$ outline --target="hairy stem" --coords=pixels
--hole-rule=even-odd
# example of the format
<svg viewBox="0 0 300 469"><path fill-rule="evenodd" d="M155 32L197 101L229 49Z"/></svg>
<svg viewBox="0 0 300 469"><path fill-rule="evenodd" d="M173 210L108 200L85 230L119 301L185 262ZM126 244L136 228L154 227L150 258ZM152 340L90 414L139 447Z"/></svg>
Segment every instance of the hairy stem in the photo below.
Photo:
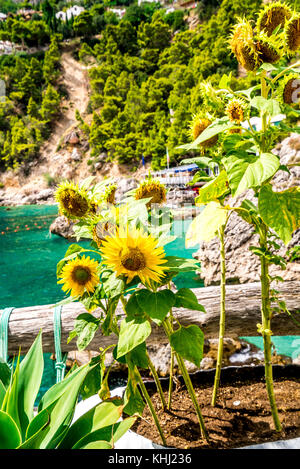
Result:
<svg viewBox="0 0 300 469"><path fill-rule="evenodd" d="M268 261L265 256L261 256L261 302L262 324L262 331L264 350L265 374L265 378L267 391L271 408L271 411L276 431L281 431L282 429L278 414L277 406L276 404L273 383L273 373L271 359L272 354L271 332L271 320L270 297L270 283L269 276ZM266 249L267 247L267 227L262 225L260 232L260 244L261 248Z"/></svg>
<svg viewBox="0 0 300 469"><path fill-rule="evenodd" d="M225 306L226 284L226 272L225 249L225 238L224 234L225 230L225 224L219 229L220 247L220 263L221 269L220 292L220 309L219 332L218 350L217 359L216 370L215 374L213 391L211 403L212 406L215 406L217 398L219 387L221 372L223 356L224 335L225 331Z"/></svg>
<svg viewBox="0 0 300 469"><path fill-rule="evenodd" d="M161 427L159 421L159 420L150 397L142 379L142 378L136 366L136 374L143 396L146 401L153 418L154 421L160 435L162 442L164 446L167 446L167 443Z"/></svg>
<svg viewBox="0 0 300 469"><path fill-rule="evenodd" d="M159 394L162 406L162 409L165 410L167 406L163 392L159 378L155 367L148 354L147 353L148 359L149 367L155 381L157 390Z"/></svg>
<svg viewBox="0 0 300 469"><path fill-rule="evenodd" d="M175 356L177 361L187 388L189 394L193 403L198 419L199 423L201 436L207 441L209 440L206 430L203 418L200 407L198 403L194 388L190 378L189 374L185 365L184 361L179 354L175 352ZM170 338L170 334L172 333L172 329L167 319L163 323L165 332L168 338Z"/></svg>

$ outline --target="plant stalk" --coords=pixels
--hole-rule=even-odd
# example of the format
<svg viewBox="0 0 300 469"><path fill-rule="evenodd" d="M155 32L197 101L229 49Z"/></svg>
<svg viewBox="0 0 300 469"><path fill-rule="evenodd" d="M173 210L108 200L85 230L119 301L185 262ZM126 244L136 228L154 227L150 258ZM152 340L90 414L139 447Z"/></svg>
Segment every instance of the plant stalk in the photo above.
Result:
<svg viewBox="0 0 300 469"><path fill-rule="evenodd" d="M156 384L157 390L159 394L162 406L162 409L165 410L167 406L166 400L165 399L160 381L155 367L148 354L147 353L148 359L149 367L152 374L155 382Z"/></svg>
<svg viewBox="0 0 300 469"><path fill-rule="evenodd" d="M172 347L171 350L171 357L170 366L169 381L168 398L167 409L169 410L171 409L172 397L173 380L174 366L174 359L175 353Z"/></svg>
<svg viewBox="0 0 300 469"><path fill-rule="evenodd" d="M223 356L224 337L225 329L225 308L226 286L226 272L225 249L225 224L219 229L220 249L220 268L221 272L220 287L220 309L219 332L218 350L217 359L216 370L215 374L213 391L211 403L212 406L215 406L219 389L219 387L221 372Z"/></svg>
<svg viewBox="0 0 300 469"><path fill-rule="evenodd" d="M262 331L264 350L265 376L266 386L270 404L272 416L276 431L280 432L282 428L279 418L275 397L273 383L273 374L271 358L272 356L271 352L272 348L271 335L271 319L270 296L270 283L269 276L268 261L265 256L261 256L261 302L262 324ZM262 226L260 233L260 245L263 249L267 249L267 230L266 226Z"/></svg>
<svg viewBox="0 0 300 469"><path fill-rule="evenodd" d="M200 429L201 436L207 441L209 441L204 422L200 407L198 403L194 388L192 383L190 377L183 360L178 353L177 354L175 350L175 356L183 377L189 394L193 403L198 418ZM172 329L170 325L166 319L163 324L167 337L170 338L170 334L172 333Z"/></svg>
<svg viewBox="0 0 300 469"><path fill-rule="evenodd" d="M142 379L142 378L136 366L136 375L143 395L146 401L153 418L154 421L160 435L162 442L164 446L167 446L167 443L161 427L159 421L159 420L150 397Z"/></svg>

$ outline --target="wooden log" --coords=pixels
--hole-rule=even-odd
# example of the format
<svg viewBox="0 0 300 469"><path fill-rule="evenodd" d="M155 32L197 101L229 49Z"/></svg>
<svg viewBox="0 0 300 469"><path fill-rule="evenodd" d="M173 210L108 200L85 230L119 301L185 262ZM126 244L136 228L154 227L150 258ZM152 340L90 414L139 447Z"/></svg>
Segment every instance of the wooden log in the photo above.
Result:
<svg viewBox="0 0 300 469"><path fill-rule="evenodd" d="M44 352L54 352L53 317L54 304L30 307L16 308L11 313L8 330L8 354L17 354L21 346L21 353L27 352L40 329L43 333L43 346ZM257 336L257 323L261 323L260 302L260 283L250 283L248 284L231 285L226 287L227 298L226 303L226 337ZM174 308L173 312L183 325L196 324L200 326L204 333L206 338L218 338L219 320L219 286L212 286L193 290L199 301L206 308L206 313L178 308ZM70 332L74 327L74 322L77 316L86 311L81 303L71 303L63 306L62 312L61 343L62 351L77 350L75 338L68 345L67 340ZM300 282L292 281L287 281L280 286L281 296L286 302L287 308L293 313L300 313L299 303ZM273 335L300 335L300 327L296 325L286 313L275 314L272 320L272 327ZM89 350L97 351L100 347L104 347L117 342L116 336L112 335L108 337L102 335L99 329L88 347ZM149 343L166 341L163 329L153 324L152 333L148 340ZM125 314L120 305L117 310L120 321ZM99 309L93 313L97 318L101 314ZM300 314L297 314L298 319L300 323Z"/></svg>

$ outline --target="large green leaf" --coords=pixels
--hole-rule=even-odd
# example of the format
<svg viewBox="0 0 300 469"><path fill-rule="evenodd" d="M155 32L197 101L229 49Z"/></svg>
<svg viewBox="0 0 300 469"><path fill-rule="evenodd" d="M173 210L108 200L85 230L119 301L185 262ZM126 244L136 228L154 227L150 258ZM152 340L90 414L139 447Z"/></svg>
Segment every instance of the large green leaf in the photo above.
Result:
<svg viewBox="0 0 300 469"><path fill-rule="evenodd" d="M208 242L216 236L218 231L220 227L226 223L227 217L227 211L222 205L217 202L210 202L198 216L194 218L189 227L186 234L186 247L189 248L194 246L200 242L200 241L204 241Z"/></svg>
<svg viewBox="0 0 300 469"><path fill-rule="evenodd" d="M98 329L100 320L96 318L92 314L88 313L82 313L77 317L75 321L74 330L70 332L68 340L69 343L73 338L77 336L77 347L79 351L84 350L91 341L93 339L94 335Z"/></svg>
<svg viewBox="0 0 300 469"><path fill-rule="evenodd" d="M274 99L268 99L264 98L261 96L256 96L250 101L250 105L256 109L260 111L268 113L270 117L274 117L278 115L281 111L280 104Z"/></svg>
<svg viewBox="0 0 300 469"><path fill-rule="evenodd" d="M103 448L102 443L107 442L112 445L120 439L130 428L134 423L136 421L136 417L128 417L122 421L108 426L92 432L84 437L76 443L72 449L85 449L88 445L89 449L93 443L96 450L102 448Z"/></svg>
<svg viewBox="0 0 300 469"><path fill-rule="evenodd" d="M293 232L300 226L300 187L293 187L281 192L274 192L271 185L269 184L262 187L258 199L258 206L261 217L266 224L275 231L285 244L289 243L292 237Z"/></svg>
<svg viewBox="0 0 300 469"><path fill-rule="evenodd" d="M25 441L17 449L40 449L41 444L45 437L47 433L47 427L50 422L50 415L47 409L42 410L44 411L38 413L31 421L28 427ZM27 439L27 435L31 435Z"/></svg>
<svg viewBox="0 0 300 469"><path fill-rule="evenodd" d="M59 445L59 449L68 449L73 447L78 442L87 435L99 429L116 423L119 419L121 417L124 405L123 400L119 398L114 399L101 402L78 418L71 426L66 433L63 439ZM102 440L105 438L98 438Z"/></svg>
<svg viewBox="0 0 300 469"><path fill-rule="evenodd" d="M206 204L211 201L215 201L221 197L225 194L229 192L229 184L227 175L226 171L222 170L218 177L206 184L199 190L199 195L195 199L196 204Z"/></svg>
<svg viewBox="0 0 300 469"><path fill-rule="evenodd" d="M41 449L52 449L56 447L71 422L77 402L80 388L87 374L95 365L92 366L88 364L77 368L63 380L50 388L41 399L38 410L41 411L46 408L50 415L50 423L47 427L47 433L41 445Z"/></svg>
<svg viewBox="0 0 300 469"><path fill-rule="evenodd" d="M118 351L117 358L121 357L125 355L147 339L147 338L151 333L151 326L149 321L143 317L138 318L133 318L135 319L126 318L122 321L120 327L120 331L118 343Z"/></svg>
<svg viewBox="0 0 300 469"><path fill-rule="evenodd" d="M238 153L229 155L222 160L227 173L232 194L235 197L241 194L251 188L258 187L268 179L274 176L280 165L279 158L271 153L263 153L259 156L245 152Z"/></svg>
<svg viewBox="0 0 300 469"><path fill-rule="evenodd" d="M184 359L189 361L193 363L198 367L200 367L200 363L202 359L203 355L204 335L202 331L197 325L191 325L186 327L181 326L178 330L171 334L170 339L170 344L177 353Z"/></svg>
<svg viewBox="0 0 300 469"><path fill-rule="evenodd" d="M142 290L138 291L136 295L138 304L143 311L154 321L160 323L163 321L170 310L175 303L175 296L173 292L168 289L161 290L157 292L152 292L143 288Z"/></svg>
<svg viewBox="0 0 300 469"><path fill-rule="evenodd" d="M20 364L17 392L18 392L18 411L21 427L22 439L24 438L29 422L33 419L33 410L35 401L40 388L43 373L44 365L42 345L42 335L40 332L29 350Z"/></svg>
<svg viewBox="0 0 300 469"><path fill-rule="evenodd" d="M11 377L11 370L6 362L5 362L0 359L0 380L5 388L7 389L9 385Z"/></svg>
<svg viewBox="0 0 300 469"><path fill-rule="evenodd" d="M199 303L197 298L196 296L190 289L186 288L180 288L176 293L176 300L175 307L182 307L187 309L200 311L202 312L206 312L204 307Z"/></svg>
<svg viewBox="0 0 300 469"><path fill-rule="evenodd" d="M20 445L21 441L21 435L17 426L14 420L6 413L0 410L0 449L16 449Z"/></svg>

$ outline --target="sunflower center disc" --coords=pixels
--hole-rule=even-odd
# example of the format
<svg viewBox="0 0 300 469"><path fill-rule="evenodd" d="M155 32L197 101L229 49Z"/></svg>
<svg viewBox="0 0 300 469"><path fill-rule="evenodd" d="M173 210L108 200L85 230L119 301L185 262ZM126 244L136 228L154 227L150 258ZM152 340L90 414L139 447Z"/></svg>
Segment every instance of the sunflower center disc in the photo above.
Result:
<svg viewBox="0 0 300 469"><path fill-rule="evenodd" d="M84 285L90 280L91 276L90 270L81 266L77 266L79 267L75 267L73 272L72 275L74 281L82 285Z"/></svg>
<svg viewBox="0 0 300 469"><path fill-rule="evenodd" d="M130 248L129 250L122 254L121 261L121 263L127 270L132 271L137 271L142 269L146 267L146 265L145 258L143 254L139 249L135 248Z"/></svg>

